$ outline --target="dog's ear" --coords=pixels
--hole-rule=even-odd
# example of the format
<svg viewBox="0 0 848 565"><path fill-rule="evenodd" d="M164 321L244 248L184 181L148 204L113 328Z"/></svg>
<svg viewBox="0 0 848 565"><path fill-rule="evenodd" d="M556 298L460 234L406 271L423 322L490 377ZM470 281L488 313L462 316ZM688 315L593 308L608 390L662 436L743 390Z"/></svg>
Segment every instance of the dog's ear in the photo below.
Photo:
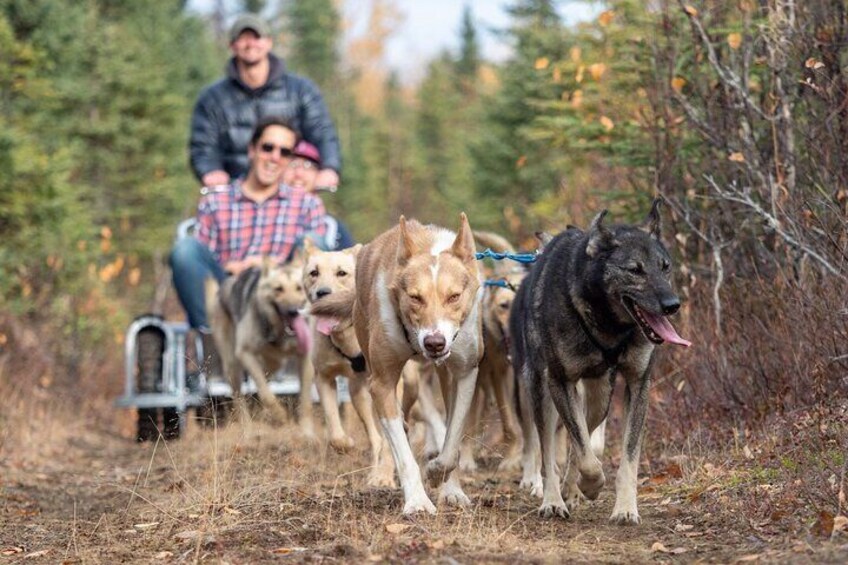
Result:
<svg viewBox="0 0 848 565"><path fill-rule="evenodd" d="M538 231L534 234L540 244L539 249L542 250L548 245L553 238L553 235L545 231Z"/></svg>
<svg viewBox="0 0 848 565"><path fill-rule="evenodd" d="M397 252L397 261L399 265L405 265L410 258L415 254L416 250L415 244L410 236L408 232L406 219L404 215L401 215L399 219L399 227L400 237Z"/></svg>
<svg viewBox="0 0 848 565"><path fill-rule="evenodd" d="M305 257L307 258L318 250L318 248L312 240L311 238L307 237L303 239L303 252Z"/></svg>
<svg viewBox="0 0 848 565"><path fill-rule="evenodd" d="M344 251L354 257L358 257L359 252L360 252L363 247L363 244L359 243L360 244L357 244L352 247L345 249Z"/></svg>
<svg viewBox="0 0 848 565"><path fill-rule="evenodd" d="M595 257L601 250L612 248L618 244L613 234L604 224L604 219L609 211L605 209L598 213L592 221L588 230L589 238L586 249L586 253L591 257Z"/></svg>
<svg viewBox="0 0 848 565"><path fill-rule="evenodd" d="M263 255L262 258L261 275L263 279L268 276L273 266L271 258L267 255Z"/></svg>
<svg viewBox="0 0 848 565"><path fill-rule="evenodd" d="M451 248L451 253L465 263L473 263L476 269L476 249L472 230L471 229L466 215L463 211L460 215L460 227L456 237Z"/></svg>
<svg viewBox="0 0 848 565"><path fill-rule="evenodd" d="M655 239L659 240L661 236L661 231L662 225L661 220L660 209L662 202L662 198L655 198L650 211L643 225L639 227Z"/></svg>

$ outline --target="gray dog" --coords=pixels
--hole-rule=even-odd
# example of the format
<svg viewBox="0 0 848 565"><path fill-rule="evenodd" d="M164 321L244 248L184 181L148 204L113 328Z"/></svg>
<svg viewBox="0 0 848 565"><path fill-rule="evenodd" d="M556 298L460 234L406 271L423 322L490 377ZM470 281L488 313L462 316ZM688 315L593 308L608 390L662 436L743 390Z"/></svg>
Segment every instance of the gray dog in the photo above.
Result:
<svg viewBox="0 0 848 565"><path fill-rule="evenodd" d="M606 209L596 216L587 232L571 227L550 240L517 293L510 316L513 366L520 383L524 426L532 426L529 415L533 416L538 434L525 432L525 465L536 465L535 451L540 439L544 477L540 515L567 517L582 497L596 499L606 480L590 435L606 421L615 375L620 371L627 385L627 410L622 457L616 479L616 500L610 521L622 524L639 523L636 497L638 464L646 414L651 371L656 345L666 342L687 346L692 344L679 336L665 317L678 311L681 303L670 285L671 258L660 240L659 200L655 201L643 226L605 225ZM566 488L568 507L561 494L555 450L558 413L568 434L572 450Z"/></svg>

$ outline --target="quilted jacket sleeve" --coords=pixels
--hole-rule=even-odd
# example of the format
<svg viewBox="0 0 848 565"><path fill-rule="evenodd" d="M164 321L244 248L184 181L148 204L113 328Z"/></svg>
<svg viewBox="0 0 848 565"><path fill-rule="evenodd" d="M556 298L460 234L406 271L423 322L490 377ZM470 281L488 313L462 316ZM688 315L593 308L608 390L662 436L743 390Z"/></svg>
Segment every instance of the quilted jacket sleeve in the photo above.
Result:
<svg viewBox="0 0 848 565"><path fill-rule="evenodd" d="M191 169L199 181L207 172L225 169L223 156L218 133L222 130L221 119L218 111L213 109L213 95L207 90L202 93L195 106L192 115L189 148Z"/></svg>
<svg viewBox="0 0 848 565"><path fill-rule="evenodd" d="M320 152L322 160L322 166L341 173L341 154L338 136L322 95L316 85L307 79L298 76L301 101L301 120L303 137L308 141L316 145Z"/></svg>

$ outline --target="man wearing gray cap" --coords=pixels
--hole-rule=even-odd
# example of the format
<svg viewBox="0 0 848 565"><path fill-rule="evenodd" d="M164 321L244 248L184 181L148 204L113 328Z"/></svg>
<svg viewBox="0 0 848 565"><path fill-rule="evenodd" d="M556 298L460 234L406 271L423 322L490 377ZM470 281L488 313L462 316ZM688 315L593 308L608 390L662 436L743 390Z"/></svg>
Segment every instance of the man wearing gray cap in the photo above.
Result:
<svg viewBox="0 0 848 565"><path fill-rule="evenodd" d="M190 160L193 171L204 186L226 185L232 179L246 174L249 168L247 149L251 134L258 121L263 117L274 116L284 119L298 131L302 137L316 146L322 156L322 168L316 181L316 186L334 188L338 186L341 158L338 137L320 91L309 79L287 72L283 61L271 53L272 41L267 23L255 14L244 14L238 18L231 27L229 36L232 58L228 64L225 77L205 88L196 102L191 121Z"/></svg>

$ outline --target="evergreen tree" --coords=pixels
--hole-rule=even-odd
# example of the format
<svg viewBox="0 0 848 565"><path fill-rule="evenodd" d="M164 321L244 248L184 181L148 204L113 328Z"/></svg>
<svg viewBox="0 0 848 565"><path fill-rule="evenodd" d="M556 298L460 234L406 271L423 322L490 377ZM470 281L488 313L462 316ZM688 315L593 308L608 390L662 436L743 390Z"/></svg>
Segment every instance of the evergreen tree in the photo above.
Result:
<svg viewBox="0 0 848 565"><path fill-rule="evenodd" d="M310 0L309 2L291 1L284 6L284 13L288 38L288 55L287 62L293 70L314 80L326 95L334 90L337 84L339 62L338 47L340 32L340 17L334 0Z"/></svg>
<svg viewBox="0 0 848 565"><path fill-rule="evenodd" d="M465 84L473 84L476 80L477 73L480 63L479 44L470 6L466 4L463 12L463 16L460 33L460 51L456 66L456 71L461 80Z"/></svg>

